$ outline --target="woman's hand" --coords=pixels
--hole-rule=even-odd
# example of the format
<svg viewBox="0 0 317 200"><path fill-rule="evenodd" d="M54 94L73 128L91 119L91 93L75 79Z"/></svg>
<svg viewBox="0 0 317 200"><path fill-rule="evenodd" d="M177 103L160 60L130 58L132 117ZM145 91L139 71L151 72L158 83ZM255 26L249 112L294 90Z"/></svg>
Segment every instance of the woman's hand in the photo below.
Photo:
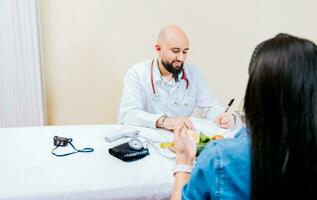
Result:
<svg viewBox="0 0 317 200"><path fill-rule="evenodd" d="M176 154L176 164L181 164L192 165L193 161L195 158L197 150L196 142L192 139L188 133L188 129L184 126L183 126L178 129L175 130L175 136L174 138L175 146L174 150Z"/></svg>

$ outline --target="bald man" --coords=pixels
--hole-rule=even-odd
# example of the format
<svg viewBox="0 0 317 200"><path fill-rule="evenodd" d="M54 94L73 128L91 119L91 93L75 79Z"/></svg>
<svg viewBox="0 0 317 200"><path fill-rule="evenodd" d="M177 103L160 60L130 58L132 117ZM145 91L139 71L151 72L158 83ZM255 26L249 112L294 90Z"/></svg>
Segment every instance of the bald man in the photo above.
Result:
<svg viewBox="0 0 317 200"><path fill-rule="evenodd" d="M189 41L184 31L176 25L169 25L161 30L155 45L155 49L157 56L149 60L144 61L131 67L125 76L121 101L118 117L118 123L120 123L155 128L164 128L170 130L178 129L184 125L189 129L193 129L193 125L189 118L193 114L194 108L200 109L202 114L202 118L208 119L215 122L219 126L223 128L232 128L235 124L235 120L233 114L224 112L225 109L218 103L201 72L192 65L185 63L189 49Z"/></svg>

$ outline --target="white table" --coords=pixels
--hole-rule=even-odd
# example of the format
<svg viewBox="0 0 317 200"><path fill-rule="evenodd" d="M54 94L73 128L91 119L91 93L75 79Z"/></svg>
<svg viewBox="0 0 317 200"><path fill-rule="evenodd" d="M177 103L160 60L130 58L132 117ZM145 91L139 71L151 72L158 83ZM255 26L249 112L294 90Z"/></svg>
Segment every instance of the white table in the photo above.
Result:
<svg viewBox="0 0 317 200"><path fill-rule="evenodd" d="M173 182L172 169L174 165L174 160L170 160L163 157L150 146L150 155L140 160L132 162L124 162L112 156L108 152L108 148L112 147L124 142L129 139L119 140L113 143L109 143L105 142L104 137L112 132L111 130L119 129L122 125L83 125L79 126L52 126L20 128L4 128L0 129L0 199L25 200L65 199L69 200L108 199L169 199L171 193ZM85 147L90 147L94 148L94 152L90 153L79 153L64 157L56 157L51 154L53 147L53 138L55 135L73 138L73 143L77 149L81 149ZM132 127L139 130L141 135L156 140L165 141L169 141L173 139L172 134L167 131L150 129L138 127ZM73 149L69 146L61 148L58 153L64 153Z"/></svg>

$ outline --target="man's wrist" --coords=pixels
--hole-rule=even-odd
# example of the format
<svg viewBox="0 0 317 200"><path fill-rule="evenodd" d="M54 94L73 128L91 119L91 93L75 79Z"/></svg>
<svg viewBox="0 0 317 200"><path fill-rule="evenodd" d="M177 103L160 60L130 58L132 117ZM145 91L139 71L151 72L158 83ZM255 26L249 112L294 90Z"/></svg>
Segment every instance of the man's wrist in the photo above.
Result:
<svg viewBox="0 0 317 200"><path fill-rule="evenodd" d="M158 119L156 124L157 128L164 128L164 123L166 119L168 116L164 115L162 116Z"/></svg>
<svg viewBox="0 0 317 200"><path fill-rule="evenodd" d="M231 113L234 119L234 128L236 126L237 120L237 116L233 113Z"/></svg>

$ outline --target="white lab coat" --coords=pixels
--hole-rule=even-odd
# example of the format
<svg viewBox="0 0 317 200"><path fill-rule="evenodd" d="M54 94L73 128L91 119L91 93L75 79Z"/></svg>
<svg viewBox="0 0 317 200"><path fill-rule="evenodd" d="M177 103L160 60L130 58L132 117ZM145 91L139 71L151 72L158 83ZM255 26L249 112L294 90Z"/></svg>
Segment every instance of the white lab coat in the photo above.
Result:
<svg viewBox="0 0 317 200"><path fill-rule="evenodd" d="M186 80L181 79L182 73L179 74L179 80L169 92L164 86L157 63L156 58L154 58L153 67L153 81L156 95L154 95L151 83L151 64L153 59L142 62L135 65L130 68L124 78L123 88L120 106L118 114L118 123L134 125L155 128L157 119L163 115L172 116L192 116L194 108L200 109L202 114L202 118L206 118L213 121L217 115L224 112L225 109L219 104L208 85L208 83L199 70L193 66L186 63L185 62L183 67L187 78L189 82L189 86L186 90Z"/></svg>

